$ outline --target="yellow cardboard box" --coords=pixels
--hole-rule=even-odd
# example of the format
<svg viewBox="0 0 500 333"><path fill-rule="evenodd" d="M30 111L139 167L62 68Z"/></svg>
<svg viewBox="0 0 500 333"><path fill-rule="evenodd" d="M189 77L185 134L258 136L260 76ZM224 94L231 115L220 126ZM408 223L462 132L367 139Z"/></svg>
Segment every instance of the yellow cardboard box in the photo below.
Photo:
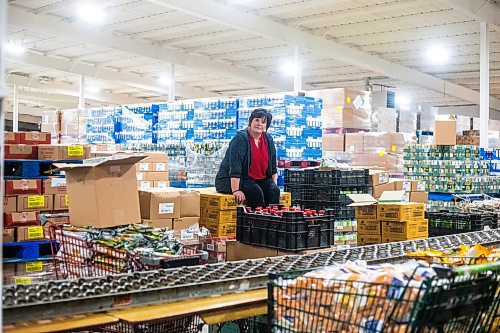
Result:
<svg viewBox="0 0 500 333"><path fill-rule="evenodd" d="M412 239L419 238L424 236L428 236L428 220L424 219L420 220L416 220L400 222L398 221L381 221L382 239L390 238L394 238L403 240L406 239Z"/></svg>
<svg viewBox="0 0 500 333"><path fill-rule="evenodd" d="M237 205L233 195L219 194L220 193L210 194L206 194L202 193L200 196L200 205L204 208L213 208L221 210L229 210L236 209Z"/></svg>
<svg viewBox="0 0 500 333"><path fill-rule="evenodd" d="M357 221L357 228L358 234L363 235L381 235L381 224L379 220L373 219L360 219L358 220Z"/></svg>
<svg viewBox="0 0 500 333"><path fill-rule="evenodd" d="M380 235L362 235L358 234L357 237L357 244L358 246L362 246L376 244L380 244L382 239Z"/></svg>
<svg viewBox="0 0 500 333"><path fill-rule="evenodd" d="M412 203L398 202L396 203L379 203L377 206L377 216L379 220L384 221L407 221L419 219L424 219L424 203Z"/></svg>
<svg viewBox="0 0 500 333"><path fill-rule="evenodd" d="M227 236L235 236L236 234L236 223L230 223L222 224L218 223L220 224L205 224L205 227L210 231L211 235L212 236L216 237Z"/></svg>
<svg viewBox="0 0 500 333"><path fill-rule="evenodd" d="M204 210L203 217L204 221L206 221L213 224L217 224L236 223L237 215L237 211L236 209L230 210L219 210L211 208L209 208Z"/></svg>
<svg viewBox="0 0 500 333"><path fill-rule="evenodd" d="M290 192L281 192L280 199L280 205L282 205L286 207L290 207L292 205L291 194Z"/></svg>

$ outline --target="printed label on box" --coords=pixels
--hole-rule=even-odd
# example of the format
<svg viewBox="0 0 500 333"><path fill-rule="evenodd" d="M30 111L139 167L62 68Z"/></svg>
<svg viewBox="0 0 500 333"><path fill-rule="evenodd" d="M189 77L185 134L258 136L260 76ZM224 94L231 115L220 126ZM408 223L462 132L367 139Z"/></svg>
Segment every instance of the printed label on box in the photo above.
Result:
<svg viewBox="0 0 500 333"><path fill-rule="evenodd" d="M35 262L27 262L25 266L26 273L27 272L41 272L43 269L43 264L41 261L37 261Z"/></svg>
<svg viewBox="0 0 500 333"><path fill-rule="evenodd" d="M425 191L426 182L421 182L419 181L417 185L417 191Z"/></svg>
<svg viewBox="0 0 500 333"><path fill-rule="evenodd" d="M30 277L15 277L15 284L32 284L32 278Z"/></svg>
<svg viewBox="0 0 500 333"><path fill-rule="evenodd" d="M38 226L36 227L32 227L28 228L28 238L30 239L43 238L44 231L42 226Z"/></svg>
<svg viewBox="0 0 500 333"><path fill-rule="evenodd" d="M167 188L168 186L167 187L167 182L165 181L159 181L158 184L158 188Z"/></svg>
<svg viewBox="0 0 500 333"><path fill-rule="evenodd" d="M68 195L65 195L65 205L68 206L69 206Z"/></svg>
<svg viewBox="0 0 500 333"><path fill-rule="evenodd" d="M159 214L172 214L174 211L174 203L159 203Z"/></svg>
<svg viewBox="0 0 500 333"><path fill-rule="evenodd" d="M143 173L136 173L137 179L138 180L143 180Z"/></svg>
<svg viewBox="0 0 500 333"><path fill-rule="evenodd" d="M112 144L108 144L107 146L107 150L110 151L115 151L116 149L116 145Z"/></svg>
<svg viewBox="0 0 500 333"><path fill-rule="evenodd" d="M381 173L379 176L379 182L381 183L385 183L389 181L389 174L385 173Z"/></svg>
<svg viewBox="0 0 500 333"><path fill-rule="evenodd" d="M405 191L411 191L411 182L403 182L402 190L403 189Z"/></svg>
<svg viewBox="0 0 500 333"><path fill-rule="evenodd" d="M147 163L139 163L139 170L142 171L148 171L149 169L149 164Z"/></svg>
<svg viewBox="0 0 500 333"><path fill-rule="evenodd" d="M363 103L363 101L360 95L359 95L354 99L353 104L356 109L358 109Z"/></svg>
<svg viewBox="0 0 500 333"><path fill-rule="evenodd" d="M52 178L51 181L51 187L65 187L66 185L66 178Z"/></svg>
<svg viewBox="0 0 500 333"><path fill-rule="evenodd" d="M156 163L155 167L155 171L166 171L166 164L164 163Z"/></svg>
<svg viewBox="0 0 500 333"><path fill-rule="evenodd" d="M210 251L214 251L215 249L215 248L214 244L207 244L206 247L206 249Z"/></svg>
<svg viewBox="0 0 500 333"><path fill-rule="evenodd" d="M150 185L150 181L141 181L140 188L143 189L147 189L151 187Z"/></svg>
<svg viewBox="0 0 500 333"><path fill-rule="evenodd" d="M27 199L28 208L43 207L45 206L45 198L42 194L42 196L28 196Z"/></svg>
<svg viewBox="0 0 500 333"><path fill-rule="evenodd" d="M192 230L188 229L185 229L181 230L181 240L189 240L194 239L194 232Z"/></svg>
<svg viewBox="0 0 500 333"><path fill-rule="evenodd" d="M81 145L70 145L72 146L68 146L68 156L83 156L84 154L84 147Z"/></svg>

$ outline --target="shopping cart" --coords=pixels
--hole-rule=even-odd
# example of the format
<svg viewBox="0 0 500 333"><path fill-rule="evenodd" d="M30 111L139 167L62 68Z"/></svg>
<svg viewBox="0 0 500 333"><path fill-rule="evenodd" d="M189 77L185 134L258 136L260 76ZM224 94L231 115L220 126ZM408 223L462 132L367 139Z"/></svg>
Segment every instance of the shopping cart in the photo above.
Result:
<svg viewBox="0 0 500 333"><path fill-rule="evenodd" d="M322 332L327 333L340 332L344 333L353 332L375 333L382 332L428 332L445 333L498 332L499 328L495 326L499 318L500 293L499 278L500 262L453 268L435 267L436 276L429 277L419 284L412 277L406 285L390 283L379 283L330 279L328 280L303 276L305 272L271 274L269 286L269 303L268 324L273 332Z"/></svg>
<svg viewBox="0 0 500 333"><path fill-rule="evenodd" d="M200 251L194 247L183 246L181 254L177 255L161 255L163 256L138 254L108 247L88 239L85 233L68 231L59 226L51 226L49 231L52 242L52 256L56 270L56 279L76 279L86 277L91 277L111 275L139 271L144 271L165 268L171 268L201 264L207 262L208 254L204 251Z"/></svg>

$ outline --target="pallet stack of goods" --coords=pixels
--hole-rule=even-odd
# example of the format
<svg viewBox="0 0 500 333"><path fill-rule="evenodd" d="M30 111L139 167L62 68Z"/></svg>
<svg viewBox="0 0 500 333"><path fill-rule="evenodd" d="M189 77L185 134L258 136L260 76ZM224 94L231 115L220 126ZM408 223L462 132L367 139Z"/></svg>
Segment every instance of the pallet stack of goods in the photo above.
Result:
<svg viewBox="0 0 500 333"><path fill-rule="evenodd" d="M352 202L347 195L354 194L368 193L369 174L367 169L357 170L290 169L285 169L285 190L291 193L292 199L292 205L307 209L323 210L324 209L333 209L333 213L335 218L335 241L334 245L350 245L355 244L357 230L354 209L348 205Z"/></svg>
<svg viewBox="0 0 500 333"><path fill-rule="evenodd" d="M158 112L159 108L158 104L142 104L138 105L125 105L118 109L115 115L114 137L117 143L125 144L129 142L136 144L145 143L156 143L155 131L158 120Z"/></svg>
<svg viewBox="0 0 500 333"><path fill-rule="evenodd" d="M355 213L358 225L358 246L401 241L425 238L429 237L428 228L428 221L424 217L424 203L410 203L401 201L403 195L403 191L389 191L384 193L379 201L367 194L357 195L349 195L355 203L351 204L355 207Z"/></svg>
<svg viewBox="0 0 500 333"><path fill-rule="evenodd" d="M42 227L39 215L53 213L66 213L70 207L66 190L66 180L63 175L57 172L54 164L63 160L77 163L90 156L90 148L85 145L51 145L51 134L46 132L5 132L5 160L3 165L5 182L4 213L3 247L4 281L11 283L18 282L29 283L52 278L51 263L47 260L51 258L51 245L48 239L47 228L48 224L61 224L70 222L67 217L55 218L49 218L46 225Z"/></svg>

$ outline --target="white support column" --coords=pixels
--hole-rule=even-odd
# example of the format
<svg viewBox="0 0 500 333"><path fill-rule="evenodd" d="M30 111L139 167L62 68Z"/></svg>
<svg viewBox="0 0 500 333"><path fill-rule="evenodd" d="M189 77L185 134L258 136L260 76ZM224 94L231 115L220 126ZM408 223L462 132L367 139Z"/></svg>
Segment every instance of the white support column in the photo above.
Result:
<svg viewBox="0 0 500 333"><path fill-rule="evenodd" d="M13 130L15 132L19 131L19 103L18 98L19 96L18 85L14 84L13 91L13 116L12 120Z"/></svg>
<svg viewBox="0 0 500 333"><path fill-rule="evenodd" d="M84 109L85 107L85 77L84 75L80 75L80 79L79 94L79 101L78 108L80 109Z"/></svg>
<svg viewBox="0 0 500 333"><path fill-rule="evenodd" d="M488 139L489 117L489 27L487 22L481 22L480 25L480 147L484 148L488 148Z"/></svg>
<svg viewBox="0 0 500 333"><path fill-rule="evenodd" d="M294 73L294 95L298 95L299 90L303 89L302 88L302 74L300 58L300 49L298 46L294 46L294 64L296 67L296 69Z"/></svg>
<svg viewBox="0 0 500 333"><path fill-rule="evenodd" d="M168 96L168 102L174 102L175 100L175 88L176 84L175 71L175 63L171 63L170 66L170 73L169 71L170 77L170 82Z"/></svg>

